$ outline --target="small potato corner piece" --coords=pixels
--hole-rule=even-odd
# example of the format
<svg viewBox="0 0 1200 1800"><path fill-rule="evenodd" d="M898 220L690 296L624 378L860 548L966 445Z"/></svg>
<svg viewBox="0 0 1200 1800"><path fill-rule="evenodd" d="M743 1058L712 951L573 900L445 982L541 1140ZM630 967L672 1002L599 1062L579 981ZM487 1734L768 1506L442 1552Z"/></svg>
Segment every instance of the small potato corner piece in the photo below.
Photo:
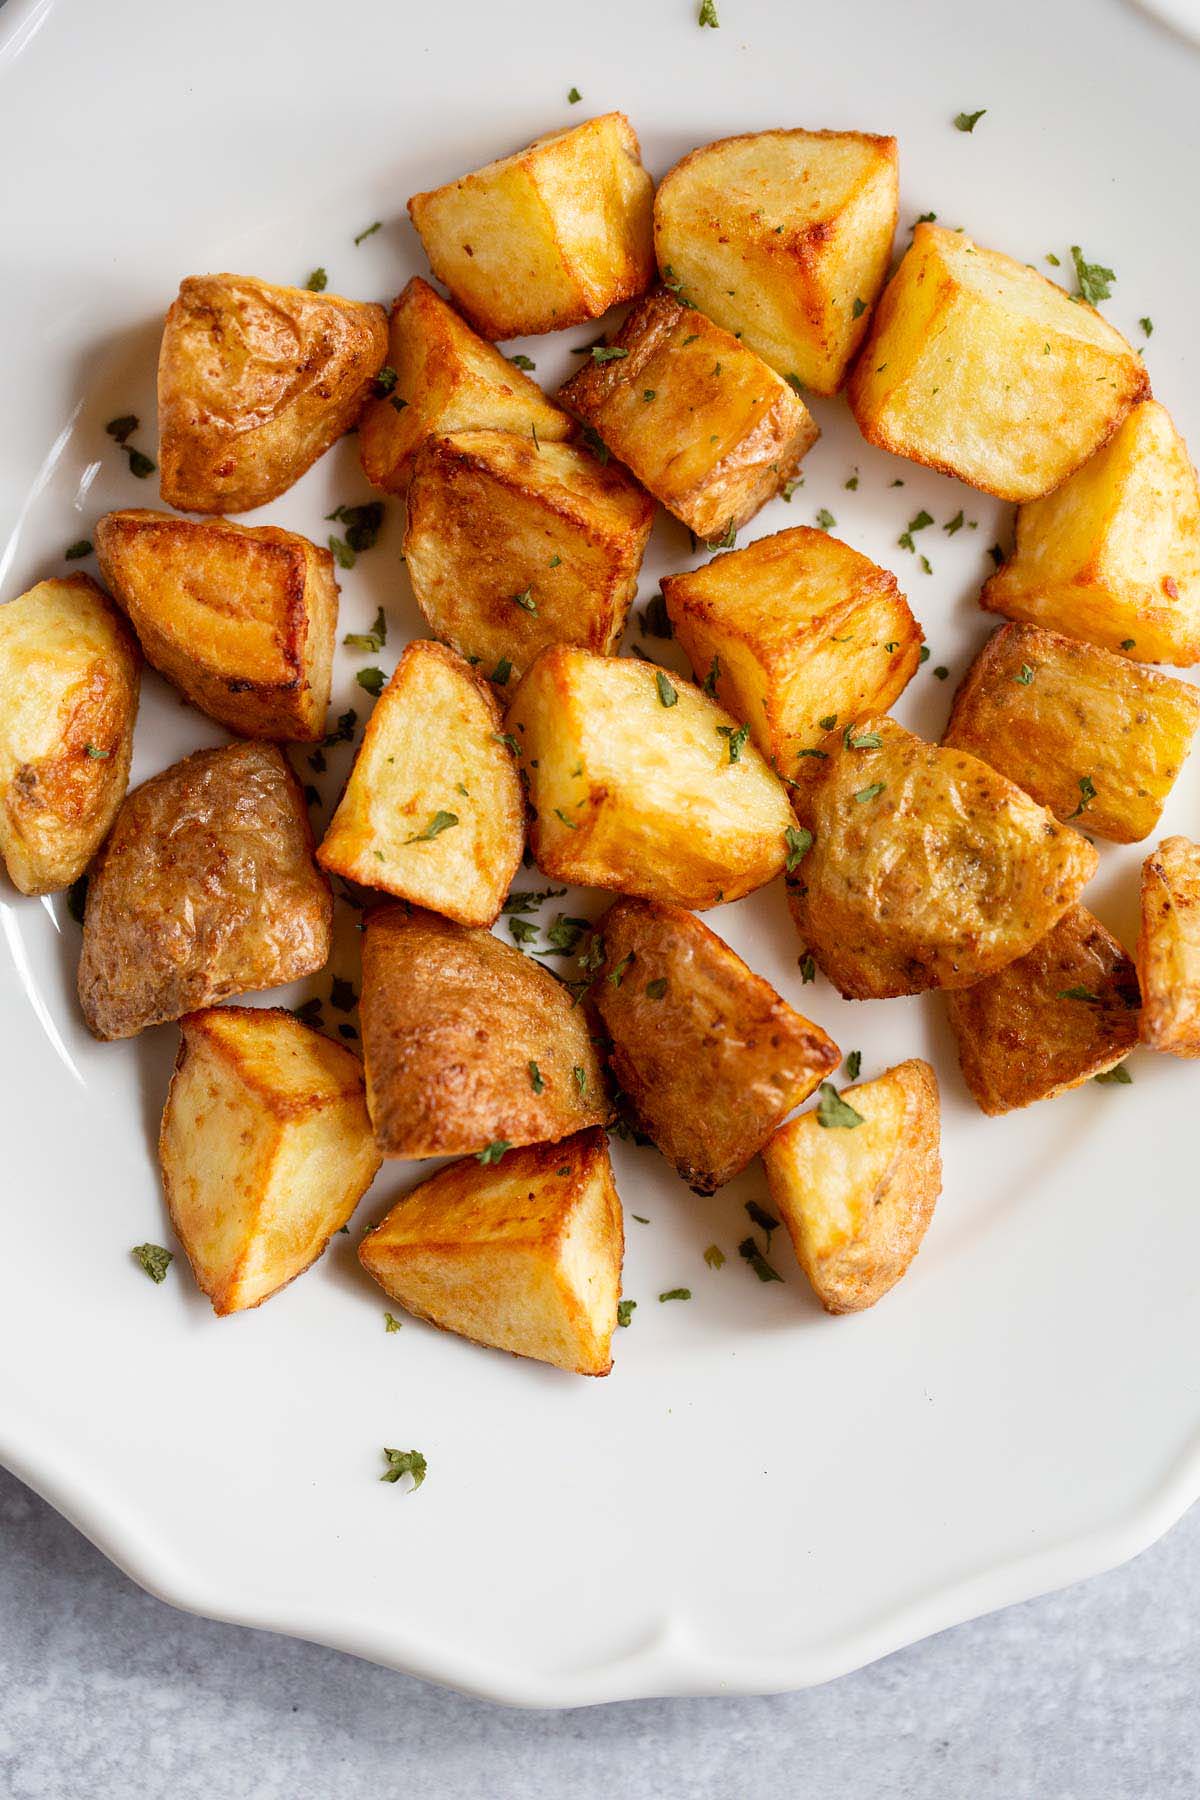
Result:
<svg viewBox="0 0 1200 1800"><path fill-rule="evenodd" d="M1012 624L1001 627L982 649L958 690L944 742L985 761L1064 821L1078 821L1081 830L1123 843L1150 835L1186 757L1200 717L1200 690L1173 677L1133 664L1121 656L1034 625Z"/></svg>
<svg viewBox="0 0 1200 1800"><path fill-rule="evenodd" d="M804 1100L838 1065L841 1053L826 1033L794 1010L697 917L680 908L622 898L597 925L605 956L589 991L613 1045L609 1066L639 1125L696 1191L710 1194L746 1166L790 1109Z"/></svg>
<svg viewBox="0 0 1200 1800"><path fill-rule="evenodd" d="M829 534L816 528L796 527L765 537L689 573L663 578L662 587L675 635L697 675L729 710L748 724L754 742L784 779L806 785L822 760L812 754L835 725L843 728L867 714L887 712L918 668L923 635L893 575Z"/></svg>
<svg viewBox="0 0 1200 1800"><path fill-rule="evenodd" d="M1200 661L1200 487L1187 448L1165 409L1152 399L1134 406L1107 445L1048 496L1024 505L1017 514L1015 555L985 583L980 604L988 609L1068 633L1139 661L1189 666Z"/></svg>
<svg viewBox="0 0 1200 1800"><path fill-rule="evenodd" d="M502 716L491 687L454 652L439 644L419 640L408 645L371 715L348 782L316 857L324 868L368 887L378 888L441 913L465 925L488 926L496 919L520 862L524 838L523 802L516 761L502 735Z"/></svg>
<svg viewBox="0 0 1200 1800"><path fill-rule="evenodd" d="M652 181L642 166L638 138L625 114L613 112L538 139L527 148L435 190L412 196L407 207L434 271L477 331L493 340L558 330L599 316L614 305L643 292L653 278Z"/></svg>
<svg viewBox="0 0 1200 1800"><path fill-rule="evenodd" d="M1187 1058L1200 1057L1200 847L1184 837L1168 837L1144 861L1141 880L1141 924L1135 957L1142 998L1141 1040L1154 1049Z"/></svg>
<svg viewBox="0 0 1200 1800"><path fill-rule="evenodd" d="M571 993L538 963L485 930L466 928L428 912L394 904L371 913L366 921L360 1013L369 1110L378 1144L386 1157L417 1158L472 1153L493 1162L512 1146L555 1141L592 1126L608 1124L612 1114L603 1075L582 1009L573 1005Z"/></svg>
<svg viewBox="0 0 1200 1800"><path fill-rule="evenodd" d="M964 1080L981 1109L991 1116L1064 1093L1121 1062L1138 1042L1138 983L1133 963L1122 947L1091 913L1077 904L1026 955L971 988L947 996L950 1023L956 1036Z"/></svg>
<svg viewBox="0 0 1200 1800"><path fill-rule="evenodd" d="M260 506L285 492L358 418L387 352L387 317L382 307L230 273L185 278L166 316L158 366L158 408L162 499L175 508L202 513L240 513Z"/></svg>
<svg viewBox="0 0 1200 1800"><path fill-rule="evenodd" d="M101 589L86 575L44 581L0 608L0 852L14 886L25 895L44 894L69 886L82 874L108 830L126 792L140 684L140 656L126 625Z"/></svg>
<svg viewBox="0 0 1200 1800"><path fill-rule="evenodd" d="M800 1263L822 1305L833 1315L857 1311L873 1305L903 1277L920 1247L941 1190L940 1105L935 1071L925 1061L911 1058L876 1080L851 1087L781 1127L762 1152L772 1205L788 1230Z"/></svg>
<svg viewBox="0 0 1200 1800"><path fill-rule="evenodd" d="M608 347L595 346L581 369L561 388L558 399L603 441L605 447L630 468L639 481L698 537L708 541L729 539L793 478L820 431L793 388L737 339L660 288L634 307Z"/></svg>
<svg viewBox="0 0 1200 1800"><path fill-rule="evenodd" d="M1144 365L1123 337L1101 315L1019 261L976 245L966 234L923 223L916 226L913 241L880 300L848 387L849 404L864 437L873 444L959 478L1002 499L1025 502L1050 492L1106 442L1134 403L1150 392Z"/></svg>
<svg viewBox="0 0 1200 1800"><path fill-rule="evenodd" d="M237 994L279 986L324 967L331 943L332 900L329 884L313 862L313 840L301 789L277 745L241 743L195 753L141 784L125 801L89 879L78 979L79 999L87 1026L101 1040L121 1039Z"/></svg>
<svg viewBox="0 0 1200 1800"><path fill-rule="evenodd" d="M1098 852L1081 835L1059 824L1016 785L969 754L924 743L887 718L876 717L828 740L829 750L803 812L815 841L795 866L788 899L801 939L821 968L847 999L886 998L938 987L965 988L1025 954L1070 907L1098 864Z"/></svg>
<svg viewBox="0 0 1200 1800"><path fill-rule="evenodd" d="M198 1285L221 1315L257 1306L309 1267L350 1217L381 1164L365 1106L362 1068L354 1054L301 1023L287 1010L233 1006L196 1011L181 1019L181 1042L160 1129L160 1164L169 1213Z"/></svg>
<svg viewBox="0 0 1200 1800"><path fill-rule="evenodd" d="M869 325L869 312L886 278L898 208L898 159L896 139L860 132L773 130L727 138L693 151L664 176L654 201L655 243L659 268L681 297L741 339L782 375L795 374L804 386L827 396L836 392Z"/></svg>
<svg viewBox="0 0 1200 1800"><path fill-rule="evenodd" d="M474 1341L580 1374L601 1376L609 1374L623 1259L623 1222L603 1131L593 1127L562 1142L511 1150L495 1165L470 1159L453 1163L413 1189L362 1242L358 1255L369 1274L406 1310L440 1328Z"/></svg>
<svg viewBox="0 0 1200 1800"><path fill-rule="evenodd" d="M362 466L367 479L382 491L406 494L416 451L427 437L467 429L504 430L545 443L563 440L573 428L572 421L543 395L537 384L481 337L420 277L412 278L396 301L391 312L388 364L397 377L388 394L369 400L360 419L358 437Z"/></svg>
<svg viewBox="0 0 1200 1800"><path fill-rule="evenodd" d="M338 593L331 554L297 534L273 527L246 528L222 519L186 520L151 510L131 509L107 514L95 527L96 549L104 579L131 620L148 661L177 686L197 708L244 736L311 742L324 735L336 629Z"/></svg>
<svg viewBox="0 0 1200 1800"><path fill-rule="evenodd" d="M785 789L733 718L689 681L633 658L606 658L562 646L544 652L521 684L508 713L507 729L517 744L532 809L529 826L531 848L541 870L556 880L608 889L698 910L745 896L783 871L788 852L788 833L795 823Z"/></svg>

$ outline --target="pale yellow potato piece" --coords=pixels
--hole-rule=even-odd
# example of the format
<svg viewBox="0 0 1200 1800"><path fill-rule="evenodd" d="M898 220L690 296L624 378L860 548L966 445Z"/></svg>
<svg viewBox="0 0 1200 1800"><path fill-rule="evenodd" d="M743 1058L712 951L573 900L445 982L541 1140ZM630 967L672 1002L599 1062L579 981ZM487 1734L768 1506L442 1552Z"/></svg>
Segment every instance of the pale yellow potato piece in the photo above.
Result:
<svg viewBox="0 0 1200 1800"><path fill-rule="evenodd" d="M841 1098L861 1118L861 1124L823 1126L816 1108L782 1126L762 1151L773 1208L787 1228L800 1263L826 1311L837 1314L861 1310L874 1304L903 1277L920 1247L941 1189L940 1106L936 1074L926 1061L911 1058L873 1081L844 1089Z"/></svg>
<svg viewBox="0 0 1200 1800"><path fill-rule="evenodd" d="M782 375L795 374L804 386L824 395L835 394L868 327L870 310L886 278L898 209L898 152L895 138L858 132L788 129L728 137L690 152L663 177L654 200L655 246L660 271L685 300L741 339Z"/></svg>
<svg viewBox="0 0 1200 1800"><path fill-rule="evenodd" d="M221 1315L257 1306L309 1267L346 1222L381 1164L366 1111L362 1065L348 1050L304 1025L285 1009L222 1007L191 1013L181 1020L181 1042L162 1120L159 1149L163 1184L172 1223L200 1287Z"/></svg>
<svg viewBox="0 0 1200 1800"><path fill-rule="evenodd" d="M1182 836L1165 838L1145 860L1141 880L1141 921L1136 953L1136 963L1142 998L1141 1039L1152 1048L1186 1058L1200 1057L1200 846Z"/></svg>
<svg viewBox="0 0 1200 1800"><path fill-rule="evenodd" d="M1119 332L1098 313L1021 262L978 246L966 234L923 223L880 301L848 387L849 405L866 440L1008 500L1031 501L1055 488L1107 441L1133 404L1149 393L1149 383L1143 363Z"/></svg>

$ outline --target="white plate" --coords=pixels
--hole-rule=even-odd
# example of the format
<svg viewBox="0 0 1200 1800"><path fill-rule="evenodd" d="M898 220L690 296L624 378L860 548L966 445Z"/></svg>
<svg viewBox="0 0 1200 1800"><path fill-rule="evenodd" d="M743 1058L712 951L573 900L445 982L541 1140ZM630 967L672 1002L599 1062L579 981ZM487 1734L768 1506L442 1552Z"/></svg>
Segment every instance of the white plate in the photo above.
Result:
<svg viewBox="0 0 1200 1800"><path fill-rule="evenodd" d="M160 1595L197 1611L309 1637L511 1702L562 1705L657 1693L776 1689L823 1680L941 1626L1108 1566L1150 1542L1200 1490L1200 1220L1193 1154L1197 1069L1137 1053L1132 1088L1094 1086L1028 1113L986 1121L966 1098L937 998L852 1007L822 982L802 989L780 885L709 918L765 975L863 1057L865 1077L909 1053L933 1057L945 1100L945 1191L921 1256L896 1293L864 1317L825 1319L780 1237L772 1249L787 1282L763 1287L734 1253L761 1169L707 1201L683 1188L653 1151L616 1149L629 1226L625 1291L640 1303L608 1381L580 1381L442 1336L414 1321L386 1336L381 1296L358 1270L351 1237L261 1311L218 1322L177 1260L162 1288L145 1280L128 1247L168 1237L151 1150L176 1033L164 1028L120 1048L91 1042L72 1002L78 935L62 904L1 896L0 1030L5 1248L0 1264L0 1454L132 1574ZM423 263L403 201L554 126L615 106L628 110L656 175L694 144L740 129L798 123L894 131L901 141L902 233L925 210L1035 264L1075 243L1119 274L1108 315L1130 332L1152 315L1147 353L1160 397L1200 437L1200 364L1193 353L1200 252L1185 209L1200 176L1195 58L1164 29L1116 0L805 8L764 0L719 0L721 30L699 30L693 0L409 6L356 0L333 16L318 0L206 0L202 7L12 0L0 17L0 177L6 389L0 448L0 599L64 568L60 553L112 505L155 504L155 483L133 480L102 429L113 414L137 411L149 449L160 316L185 273L226 268L299 283L320 263L339 292L387 298ZM866 448L840 403L816 403L825 432L792 503L764 510L752 536L831 511L846 538L900 573L934 652L898 709L905 722L936 736L957 677L992 624L974 606L989 547L1009 524L996 503ZM381 601L392 623L384 666L421 625L405 581L394 506L382 541L344 580L343 629L365 629ZM150 676L138 725L134 779L221 735ZM322 538L333 504L367 497L349 439L263 516ZM1088 901L1131 942L1139 851L1107 848ZM430 1476L416 1495L379 1482L384 1443L423 1449ZM642 586L691 561L685 533L661 521ZM1200 765L1194 758L1170 803L1163 830L1197 830ZM589 329L525 346L552 387ZM939 522L920 537L932 577L895 540L922 506ZM388 1169L357 1220L377 1217L414 1171ZM334 702L368 705L343 654ZM973 136L952 129L954 113L988 108ZM352 930L332 967L357 973ZM683 1283L692 1303L657 1304L658 1293ZM716 1273L701 1258L711 1240L730 1257ZM941 530L962 505L977 529Z"/></svg>

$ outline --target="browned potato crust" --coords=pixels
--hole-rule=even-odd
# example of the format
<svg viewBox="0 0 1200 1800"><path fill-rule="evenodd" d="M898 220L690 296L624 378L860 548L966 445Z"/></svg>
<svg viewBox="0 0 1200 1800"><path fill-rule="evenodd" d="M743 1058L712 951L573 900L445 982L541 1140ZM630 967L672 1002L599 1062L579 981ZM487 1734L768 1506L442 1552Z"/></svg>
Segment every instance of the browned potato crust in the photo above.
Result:
<svg viewBox="0 0 1200 1800"><path fill-rule="evenodd" d="M1200 1057L1200 846L1179 835L1167 838L1144 861L1141 880L1141 921L1135 961L1142 997L1140 1033L1142 1041L1157 1050L1188 1058Z"/></svg>
<svg viewBox="0 0 1200 1800"><path fill-rule="evenodd" d="M236 994L279 986L321 968L329 956L333 899L327 882L312 860L313 839L301 790L281 751L274 745L249 742L194 753L142 784L126 798L90 879L77 984L88 1029L103 1040L123 1038Z"/></svg>
<svg viewBox="0 0 1200 1800"><path fill-rule="evenodd" d="M610 1067L636 1122L697 1192L710 1193L744 1169L790 1109L804 1100L840 1062L840 1051L824 1031L799 1014L697 917L677 907L621 898L598 923L605 958L589 991L613 1044Z"/></svg>

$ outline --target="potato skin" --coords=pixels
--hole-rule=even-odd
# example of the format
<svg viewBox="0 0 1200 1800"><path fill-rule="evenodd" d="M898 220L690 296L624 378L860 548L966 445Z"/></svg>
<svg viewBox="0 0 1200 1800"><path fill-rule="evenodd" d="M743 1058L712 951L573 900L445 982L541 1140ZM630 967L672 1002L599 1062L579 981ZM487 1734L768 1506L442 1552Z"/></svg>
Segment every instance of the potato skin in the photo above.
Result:
<svg viewBox="0 0 1200 1800"><path fill-rule="evenodd" d="M1141 921L1136 953L1136 966L1142 997L1140 1039L1155 1050L1187 1058L1200 1057L1200 846L1179 835L1166 838L1144 861L1141 878Z"/></svg>
<svg viewBox="0 0 1200 1800"><path fill-rule="evenodd" d="M0 609L0 851L15 888L28 895L47 893L69 886L81 875L106 834L126 792L140 684L141 660L131 634L103 591L85 574L40 583Z"/></svg>
<svg viewBox="0 0 1200 1800"><path fill-rule="evenodd" d="M121 1039L233 995L284 984L324 966L330 951L332 899L328 883L312 859L313 840L300 787L277 746L250 742L194 753L142 784L125 801L90 878L78 978L79 999L87 1026L101 1040Z"/></svg>
<svg viewBox="0 0 1200 1800"><path fill-rule="evenodd" d="M605 956L589 992L612 1042L609 1065L637 1123L698 1193L712 1193L746 1166L790 1109L804 1100L838 1066L841 1052L823 1030L800 1015L698 918L679 907L621 898L597 924Z"/></svg>

